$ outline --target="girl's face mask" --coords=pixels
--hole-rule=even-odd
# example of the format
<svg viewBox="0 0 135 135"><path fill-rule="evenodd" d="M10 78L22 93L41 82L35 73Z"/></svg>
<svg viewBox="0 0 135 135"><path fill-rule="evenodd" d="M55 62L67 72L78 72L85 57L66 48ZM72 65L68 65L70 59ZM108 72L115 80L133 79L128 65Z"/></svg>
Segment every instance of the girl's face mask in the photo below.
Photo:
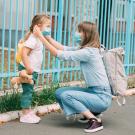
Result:
<svg viewBox="0 0 135 135"><path fill-rule="evenodd" d="M80 44L82 39L81 38L81 33L77 32L75 32L74 38L76 43L79 44Z"/></svg>
<svg viewBox="0 0 135 135"><path fill-rule="evenodd" d="M46 27L42 32L43 36L50 36L51 34L51 28L50 27Z"/></svg>

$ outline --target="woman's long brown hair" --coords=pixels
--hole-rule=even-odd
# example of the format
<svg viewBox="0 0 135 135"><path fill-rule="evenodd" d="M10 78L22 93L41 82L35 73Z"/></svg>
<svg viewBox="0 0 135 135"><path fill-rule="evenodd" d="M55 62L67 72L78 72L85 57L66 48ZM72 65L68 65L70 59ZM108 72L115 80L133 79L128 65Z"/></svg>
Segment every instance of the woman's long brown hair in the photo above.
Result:
<svg viewBox="0 0 135 135"><path fill-rule="evenodd" d="M96 27L96 24L86 21L83 22L78 25L78 30L79 32L83 32L84 36L83 40L81 44L81 48L80 46L81 49L85 47L89 47L100 48L100 43L99 34Z"/></svg>

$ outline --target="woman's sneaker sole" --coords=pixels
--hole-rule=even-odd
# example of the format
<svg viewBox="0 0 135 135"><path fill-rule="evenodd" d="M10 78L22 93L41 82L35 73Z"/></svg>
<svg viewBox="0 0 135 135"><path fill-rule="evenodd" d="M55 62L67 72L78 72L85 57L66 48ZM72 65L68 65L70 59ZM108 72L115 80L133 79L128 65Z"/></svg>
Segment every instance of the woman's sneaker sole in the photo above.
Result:
<svg viewBox="0 0 135 135"><path fill-rule="evenodd" d="M86 129L83 130L87 133L93 133L98 131L103 130L103 126L99 127L95 129L90 130Z"/></svg>

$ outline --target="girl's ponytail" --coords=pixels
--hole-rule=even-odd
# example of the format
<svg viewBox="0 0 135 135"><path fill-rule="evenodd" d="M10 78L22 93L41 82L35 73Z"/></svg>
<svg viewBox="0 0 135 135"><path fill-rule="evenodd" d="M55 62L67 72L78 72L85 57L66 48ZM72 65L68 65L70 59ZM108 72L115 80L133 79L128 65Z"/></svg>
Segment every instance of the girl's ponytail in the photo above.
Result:
<svg viewBox="0 0 135 135"><path fill-rule="evenodd" d="M34 26L39 24L43 24L47 22L48 20L50 23L50 19L49 16L48 16L44 14L38 14L33 17L31 25L28 32L25 34L24 38L19 41L19 43L23 42L22 43L26 41L29 37L31 33L33 33Z"/></svg>
<svg viewBox="0 0 135 135"><path fill-rule="evenodd" d="M29 37L31 33L29 30L25 35L24 38L19 41L19 43L22 43L26 41Z"/></svg>

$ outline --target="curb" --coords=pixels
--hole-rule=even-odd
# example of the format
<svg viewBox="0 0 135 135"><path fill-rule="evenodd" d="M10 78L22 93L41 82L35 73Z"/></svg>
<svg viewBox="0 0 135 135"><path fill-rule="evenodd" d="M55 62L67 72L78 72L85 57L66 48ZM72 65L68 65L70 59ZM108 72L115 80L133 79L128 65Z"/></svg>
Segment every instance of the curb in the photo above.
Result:
<svg viewBox="0 0 135 135"><path fill-rule="evenodd" d="M44 116L46 114L53 112L61 112L61 110L59 104L55 103L53 104L41 106L38 106L32 109L38 116ZM1 114L0 115L0 124L1 124L14 120L18 119L21 115L22 113L22 111L18 111L20 110L16 111L12 111Z"/></svg>

